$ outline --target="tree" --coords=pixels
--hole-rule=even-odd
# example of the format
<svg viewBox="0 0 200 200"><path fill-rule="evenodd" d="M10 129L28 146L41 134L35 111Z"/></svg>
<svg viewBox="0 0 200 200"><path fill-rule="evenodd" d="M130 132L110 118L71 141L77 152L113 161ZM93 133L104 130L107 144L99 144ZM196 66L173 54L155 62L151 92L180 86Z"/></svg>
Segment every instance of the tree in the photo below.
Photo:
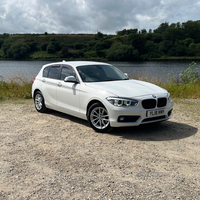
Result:
<svg viewBox="0 0 200 200"><path fill-rule="evenodd" d="M171 41L167 40L163 40L163 41L159 43L159 48L160 52L163 52L163 54L167 54L169 51L174 45L175 44Z"/></svg>
<svg viewBox="0 0 200 200"><path fill-rule="evenodd" d="M185 38L191 38L193 39L195 43L200 43L200 20L196 20L198 21L188 21L184 23L183 24Z"/></svg>
<svg viewBox="0 0 200 200"><path fill-rule="evenodd" d="M7 51L8 58L9 57L15 59L22 59L26 58L28 54L30 51L30 47L25 43L15 42L17 43L12 44Z"/></svg>
<svg viewBox="0 0 200 200"><path fill-rule="evenodd" d="M146 52L149 58L156 58L160 56L160 54L159 49L157 44L152 41L147 41L146 45L145 46Z"/></svg>
<svg viewBox="0 0 200 200"><path fill-rule="evenodd" d="M180 25L178 25L174 23L172 24L167 28L163 34L163 39L168 40L175 42L177 40L181 40L185 39L184 31L181 27L180 29Z"/></svg>
<svg viewBox="0 0 200 200"><path fill-rule="evenodd" d="M98 33L94 35L94 39L96 40L103 39L104 36L103 33L99 32L96 32Z"/></svg>
<svg viewBox="0 0 200 200"><path fill-rule="evenodd" d="M193 52L193 54L199 56L200 54L200 43L198 44L191 43L189 46L189 50Z"/></svg>
<svg viewBox="0 0 200 200"><path fill-rule="evenodd" d="M4 42L4 40L0 38L0 48L1 48Z"/></svg>
<svg viewBox="0 0 200 200"><path fill-rule="evenodd" d="M79 50L84 48L84 45L80 43L76 43L73 45L74 49L75 49Z"/></svg>
<svg viewBox="0 0 200 200"><path fill-rule="evenodd" d="M128 36L128 40L130 44L132 44L135 49L139 51L140 54L143 54L145 50L144 48L146 43L146 40L145 35L141 34L132 34Z"/></svg>
<svg viewBox="0 0 200 200"><path fill-rule="evenodd" d="M65 58L67 58L69 54L68 53L68 47L67 46L63 46L61 53L61 56Z"/></svg>
<svg viewBox="0 0 200 200"><path fill-rule="evenodd" d="M138 33L138 29L125 29L121 31L117 31L117 35L120 36L133 34L137 34Z"/></svg>
<svg viewBox="0 0 200 200"><path fill-rule="evenodd" d="M194 41L194 40L190 38L186 38L183 42L183 44L187 47L191 46L189 45L195 42Z"/></svg>
<svg viewBox="0 0 200 200"><path fill-rule="evenodd" d="M9 48L10 48L11 44L6 42L4 42L2 46L2 49L4 53L4 57L8 57L7 53Z"/></svg>
<svg viewBox="0 0 200 200"><path fill-rule="evenodd" d="M55 53L55 49L54 45L50 44L47 46L47 53L50 54L54 54Z"/></svg>
<svg viewBox="0 0 200 200"><path fill-rule="evenodd" d="M103 50L103 43L100 41L99 41L95 44L94 49L97 51L99 51Z"/></svg>
<svg viewBox="0 0 200 200"><path fill-rule="evenodd" d="M185 46L180 44L177 44L171 48L167 54L170 56L187 56L188 52L187 46L186 48Z"/></svg>
<svg viewBox="0 0 200 200"><path fill-rule="evenodd" d="M53 49L52 46L54 46L54 54L56 50L57 51L60 51L61 50L61 46L60 43L55 39L57 38L52 37L51 39L50 37L49 43L50 41L49 47L50 45L52 50ZM47 48L48 48L48 47L47 46Z"/></svg>
<svg viewBox="0 0 200 200"><path fill-rule="evenodd" d="M110 60L114 60L118 61L123 60L131 60L138 59L139 55L138 51L134 49L132 45L126 45L119 42L115 43L114 43L107 52L107 56L106 57Z"/></svg>
<svg viewBox="0 0 200 200"><path fill-rule="evenodd" d="M154 33L159 33L163 34L168 28L169 27L169 23L167 22L161 24L160 25L156 30L155 28Z"/></svg>
<svg viewBox="0 0 200 200"><path fill-rule="evenodd" d="M141 32L142 34L146 34L147 32L147 30L146 29L142 29Z"/></svg>
<svg viewBox="0 0 200 200"><path fill-rule="evenodd" d="M47 49L48 43L47 42L43 42L40 47L42 51L46 51Z"/></svg>

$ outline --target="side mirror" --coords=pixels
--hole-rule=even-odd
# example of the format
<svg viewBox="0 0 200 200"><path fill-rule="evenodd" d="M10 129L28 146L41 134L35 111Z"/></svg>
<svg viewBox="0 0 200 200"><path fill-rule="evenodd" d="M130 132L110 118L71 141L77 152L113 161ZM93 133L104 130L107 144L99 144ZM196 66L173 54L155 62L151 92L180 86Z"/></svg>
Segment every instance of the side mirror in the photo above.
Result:
<svg viewBox="0 0 200 200"><path fill-rule="evenodd" d="M77 77L71 76L67 76L66 78L65 76L64 82L69 82L78 83L77 79L75 78Z"/></svg>
<svg viewBox="0 0 200 200"><path fill-rule="evenodd" d="M127 73L124 73L124 75L125 75L128 80L129 78L129 77Z"/></svg>

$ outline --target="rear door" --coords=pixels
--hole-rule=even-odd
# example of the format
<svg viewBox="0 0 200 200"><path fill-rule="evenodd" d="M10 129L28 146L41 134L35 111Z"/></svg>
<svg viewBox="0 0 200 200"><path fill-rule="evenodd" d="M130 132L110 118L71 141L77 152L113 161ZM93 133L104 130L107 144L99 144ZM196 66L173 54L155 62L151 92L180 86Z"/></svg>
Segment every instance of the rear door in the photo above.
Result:
<svg viewBox="0 0 200 200"><path fill-rule="evenodd" d="M42 83L43 81L42 92L45 100L45 104L49 107L54 108L56 107L56 102L57 96L56 92L58 79L59 79L60 66L58 65L51 65L44 69L43 74Z"/></svg>

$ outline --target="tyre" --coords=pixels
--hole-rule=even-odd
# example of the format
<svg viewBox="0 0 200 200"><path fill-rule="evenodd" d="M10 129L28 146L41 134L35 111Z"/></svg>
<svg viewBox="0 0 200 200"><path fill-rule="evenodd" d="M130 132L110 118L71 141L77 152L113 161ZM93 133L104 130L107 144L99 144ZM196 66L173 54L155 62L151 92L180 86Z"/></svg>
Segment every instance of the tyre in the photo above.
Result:
<svg viewBox="0 0 200 200"><path fill-rule="evenodd" d="M108 112L104 106L100 103L93 103L95 104L91 105L88 111L87 118L90 125L95 131L100 132L107 132L111 129L110 124Z"/></svg>
<svg viewBox="0 0 200 200"><path fill-rule="evenodd" d="M41 92L39 91L38 90L35 94L34 98L34 102L36 110L41 113L43 113L47 111L47 109L44 102L44 98Z"/></svg>

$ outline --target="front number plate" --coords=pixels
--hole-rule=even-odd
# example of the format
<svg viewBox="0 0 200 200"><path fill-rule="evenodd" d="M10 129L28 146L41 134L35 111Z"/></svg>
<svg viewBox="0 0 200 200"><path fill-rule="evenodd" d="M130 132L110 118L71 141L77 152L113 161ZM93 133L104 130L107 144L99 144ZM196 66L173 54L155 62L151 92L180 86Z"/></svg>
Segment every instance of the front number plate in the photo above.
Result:
<svg viewBox="0 0 200 200"><path fill-rule="evenodd" d="M153 110L151 111L147 111L147 117L151 117L163 115L165 112L165 110Z"/></svg>

